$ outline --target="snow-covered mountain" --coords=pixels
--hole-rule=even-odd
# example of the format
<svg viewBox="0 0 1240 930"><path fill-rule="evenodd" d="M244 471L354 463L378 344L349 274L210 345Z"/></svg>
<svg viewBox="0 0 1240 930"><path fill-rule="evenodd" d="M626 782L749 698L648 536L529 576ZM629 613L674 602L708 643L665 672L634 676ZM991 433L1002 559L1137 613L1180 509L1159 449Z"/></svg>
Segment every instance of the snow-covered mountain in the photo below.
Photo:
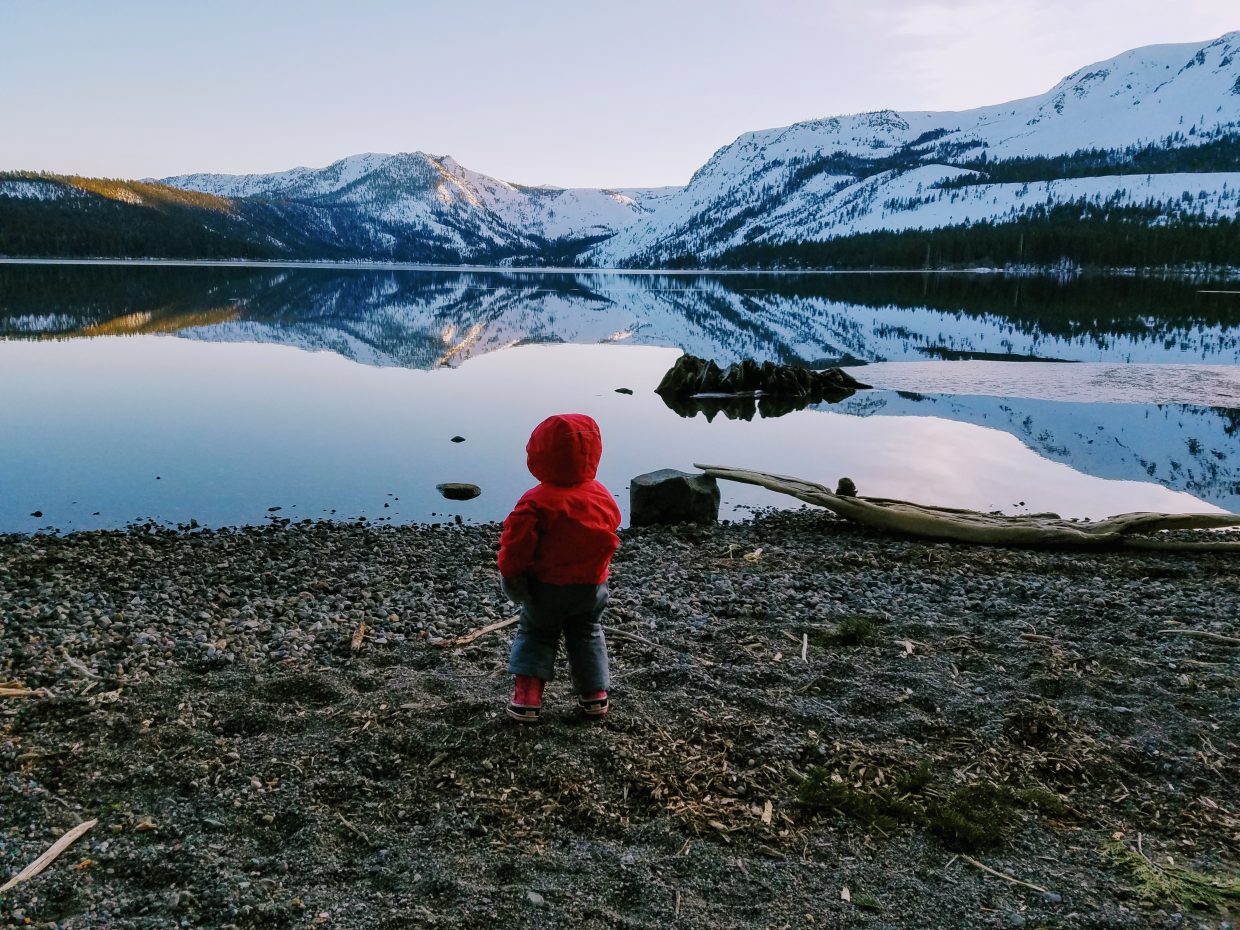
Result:
<svg viewBox="0 0 1240 930"><path fill-rule="evenodd" d="M196 174L162 179L165 185L227 197L282 201L343 215L372 229L379 258L402 238L422 239L464 258L536 255L558 240L587 240L608 236L645 214L674 188L610 190L520 186L465 169L452 158L415 152L392 155L371 153L347 157L322 169L298 168L273 174L233 175Z"/></svg>
<svg viewBox="0 0 1240 930"><path fill-rule="evenodd" d="M1189 212L1210 217L1236 217L1240 210L1240 148L1227 148L1219 158L1226 172L1143 171L1140 157L1123 173L1055 163L1044 165L1047 179L1015 183L985 183L993 165L1023 158L1026 175L1038 173L1029 159L1050 159L1088 150L1112 152L1118 162L1125 151L1193 149L1240 138L1240 31L1206 43L1162 45L1136 49L1071 73L1045 94L1004 104L957 112L876 112L809 121L782 128L746 133L714 154L681 191L663 199L650 216L641 217L588 254L594 264L661 264L683 255L713 256L741 244L820 240L874 230L925 229L972 222L1015 218L1034 206L1080 202L1102 205L1156 205L1170 215ZM1054 176L1072 167L1068 179Z"/></svg>
<svg viewBox="0 0 1240 930"><path fill-rule="evenodd" d="M193 174L151 182L122 182L17 172L0 174L0 254L20 256L217 257L390 260L427 263L652 267L903 267L1022 264L1053 265L1065 260L1093 266L1237 265L1240 242L1240 31L1208 42L1144 47L1080 69L1041 96L960 112L876 112L821 119L745 134L717 151L683 187L644 189L570 189L509 183L463 167L450 157L420 153L354 155L324 167L251 175Z"/></svg>
<svg viewBox="0 0 1240 930"><path fill-rule="evenodd" d="M198 174L163 179L169 186L295 209L289 220L311 226L317 239L330 239L333 229L352 252L377 257L456 258L467 261L637 266L710 263L741 247L827 241L865 232L918 230L1015 220L1068 204L1108 211L1138 210L1143 224L1189 219L1208 222L1240 217L1240 31L1209 42L1143 47L1080 69L1041 96L959 112L875 112L813 120L781 128L747 133L716 152L683 188L601 190L521 186L471 171L447 156L363 154L320 168L241 176Z"/></svg>

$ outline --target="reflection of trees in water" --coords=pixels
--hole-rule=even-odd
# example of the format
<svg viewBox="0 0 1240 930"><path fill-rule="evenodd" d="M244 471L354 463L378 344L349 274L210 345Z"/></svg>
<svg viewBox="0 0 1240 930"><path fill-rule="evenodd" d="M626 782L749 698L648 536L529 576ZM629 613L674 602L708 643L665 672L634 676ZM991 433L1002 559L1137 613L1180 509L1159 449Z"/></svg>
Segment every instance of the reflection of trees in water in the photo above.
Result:
<svg viewBox="0 0 1240 930"><path fill-rule="evenodd" d="M709 345L732 355L815 367L875 356L875 339L898 345L906 354L945 358L1040 358L1037 352L1016 353L1013 339L1020 337L1035 347L1042 338L1106 348L1119 339L1221 358L1240 351L1240 329L1233 326L1240 296L1199 293L1201 286L1178 281L1119 278L1006 278L995 275L669 275L620 277L612 275L454 272L98 265L94 266L0 266L0 337L95 335L113 332L168 332L223 322L262 325L264 341L311 342L349 355L362 345L405 367L432 367L467 357L474 348L453 341L460 332L502 330L502 338L479 342L476 352L519 342L563 341L563 328L604 310L633 319L638 341L687 348ZM901 319L900 313L928 310L961 326L944 332L924 317ZM851 308L885 314L864 324ZM136 313L150 315L144 327L125 328ZM997 342L987 350L972 344L984 334ZM931 324L919 333L914 323Z"/></svg>
<svg viewBox="0 0 1240 930"><path fill-rule="evenodd" d="M837 403L842 399L829 401L768 395L696 396L685 397L663 394L661 398L666 406L683 418L692 418L701 413L709 423L720 415L729 420L752 421L756 416L762 418L777 418L815 405Z"/></svg>
<svg viewBox="0 0 1240 930"><path fill-rule="evenodd" d="M1053 339L1170 347L1167 352L1232 362L1240 351L1239 296L1198 294L1198 286L1181 282L1083 279L1067 282L970 275L729 276L553 274L154 266L0 266L0 338L63 338L193 330L194 337L266 341L334 351L360 361L417 368L454 364L487 351L528 342L600 341L622 326L629 341L696 348L723 363L741 356L821 368L848 354L863 358L881 344L895 353L902 342L908 356L981 354L981 334L1008 339L1015 350ZM1153 429L1131 424L1124 432L1115 422L1123 412L1077 424L1042 405L1011 397L1000 401L864 391L831 410L857 415L931 414L1003 429L1047 455L1093 475L1158 481L1235 510L1240 497L1234 438L1240 435L1240 409L1144 407L1159 422L1163 414L1175 421ZM769 397L702 398L668 404L680 415L742 419L781 416L801 407L799 401Z"/></svg>

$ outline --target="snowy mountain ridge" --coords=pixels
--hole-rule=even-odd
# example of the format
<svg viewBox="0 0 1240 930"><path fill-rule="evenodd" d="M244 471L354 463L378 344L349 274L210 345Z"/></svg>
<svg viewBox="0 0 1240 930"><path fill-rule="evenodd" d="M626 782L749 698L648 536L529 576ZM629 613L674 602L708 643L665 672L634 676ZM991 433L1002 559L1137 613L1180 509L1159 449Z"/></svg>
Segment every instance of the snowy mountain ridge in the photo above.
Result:
<svg viewBox="0 0 1240 930"><path fill-rule="evenodd" d="M1151 45L1075 71L1042 95L972 110L952 112L899 112L888 110L808 121L781 128L746 133L715 153L680 192L663 200L652 216L640 219L589 253L597 264L625 264L640 259L656 264L685 253L714 255L740 243L825 239L871 229L937 228L951 223L1004 218L1021 211L1010 190L986 184L934 191L936 185L976 172L954 166L985 156L987 161L1066 155L1085 149L1119 150L1148 145L1177 148L1240 135L1240 31L1204 44ZM1223 216L1236 216L1235 188L1240 184L1240 163L1227 178L1175 175L1153 199L1171 210L1182 192L1205 195ZM1122 195L1134 173L1096 177L1066 198L1047 188L1037 193L1054 202L1068 202L1073 195L1103 203L1113 197L1144 204L1145 197ZM965 215L947 215L938 205L961 190L988 205ZM926 196L928 202L907 207L900 203L911 195ZM1215 204L1228 189L1234 196Z"/></svg>
<svg viewBox="0 0 1240 930"><path fill-rule="evenodd" d="M400 230L432 236L466 254L505 249L520 253L537 252L549 241L607 236L646 212L668 192L668 188L613 190L522 186L502 181L463 167L451 157L415 152L395 154L368 153L346 157L320 170L302 167L272 174L232 175L197 174L164 179L163 184L225 197L293 201L317 208L351 208L357 217L391 233Z"/></svg>
<svg viewBox="0 0 1240 930"><path fill-rule="evenodd" d="M607 189L532 187L506 182L463 167L450 157L415 153L354 155L321 169L301 168L263 175L189 175L163 179L168 185L228 197L287 202L328 214L327 225L346 217L364 226L378 258L405 238L422 239L465 260L520 260L547 255L552 244L577 243L564 254L592 265L662 265L686 255L709 259L743 245L830 240L872 230L896 231L1014 220L1046 205L1071 204L1150 209L1171 220L1191 216L1209 221L1240 216L1240 162L1229 148L1220 150L1208 168L1175 169L1173 152L1240 142L1240 31L1207 42L1146 46L1076 70L1043 94L1002 104L951 112L888 110L811 120L780 128L747 132L713 154L683 188ZM1131 155L1140 150L1173 154L1171 165L1143 171L1138 159L1127 169L1055 175L1008 183L994 167L1017 160L1069 158L1084 151Z"/></svg>

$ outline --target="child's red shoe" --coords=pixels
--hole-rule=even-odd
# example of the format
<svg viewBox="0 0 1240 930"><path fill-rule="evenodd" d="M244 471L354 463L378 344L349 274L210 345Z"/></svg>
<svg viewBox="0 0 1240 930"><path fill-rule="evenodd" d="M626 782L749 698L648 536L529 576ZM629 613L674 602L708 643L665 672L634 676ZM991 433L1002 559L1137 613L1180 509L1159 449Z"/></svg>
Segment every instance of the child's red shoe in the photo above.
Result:
<svg viewBox="0 0 1240 930"><path fill-rule="evenodd" d="M539 720L540 714L544 681L536 677L518 674L515 678L515 684L512 698L507 708L507 715L514 720L523 723L534 723Z"/></svg>
<svg viewBox="0 0 1240 930"><path fill-rule="evenodd" d="M606 717L609 711L609 702L607 690L592 693L579 695L578 702L580 707L588 718L601 718Z"/></svg>

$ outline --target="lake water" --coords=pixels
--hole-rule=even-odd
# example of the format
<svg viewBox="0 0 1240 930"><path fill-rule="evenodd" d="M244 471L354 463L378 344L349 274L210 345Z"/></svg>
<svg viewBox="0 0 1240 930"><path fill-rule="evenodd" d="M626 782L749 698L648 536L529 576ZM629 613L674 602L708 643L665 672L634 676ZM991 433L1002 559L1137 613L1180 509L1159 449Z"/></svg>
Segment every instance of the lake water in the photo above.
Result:
<svg viewBox="0 0 1240 930"><path fill-rule="evenodd" d="M983 275L654 275L308 267L0 264L0 531L115 527L141 520L228 526L279 517L427 521L500 519L532 481L524 467L524 443L533 425L552 412L585 411L600 421L606 446L600 475L627 511L628 480L641 472L702 462L759 468L833 484L846 474L867 494L1011 513L1046 511L1091 519L1131 510L1240 512L1240 296L1219 285L1122 279L1059 281ZM851 372L875 389L775 417L744 409L676 412L652 390L683 350L724 364L745 357L810 366L868 361ZM723 483L725 516L796 502L760 489ZM434 487L447 480L477 483L484 493L473 501L445 502Z"/></svg>

